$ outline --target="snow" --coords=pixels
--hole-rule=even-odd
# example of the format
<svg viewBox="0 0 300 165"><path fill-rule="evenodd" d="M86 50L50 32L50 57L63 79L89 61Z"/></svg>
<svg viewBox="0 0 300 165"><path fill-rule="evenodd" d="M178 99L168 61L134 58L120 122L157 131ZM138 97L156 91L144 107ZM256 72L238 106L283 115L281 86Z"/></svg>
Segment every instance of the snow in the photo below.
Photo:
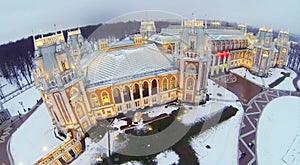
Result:
<svg viewBox="0 0 300 165"><path fill-rule="evenodd" d="M181 122L186 125L191 125L196 122L202 121L205 118L209 118L221 111L226 107L231 105L241 110L243 109L241 105L237 100L239 100L238 97L231 92L221 86L219 86L212 81L213 80L208 80L208 93L211 93L210 98L213 100L208 101L206 104L198 106L194 106L185 104L184 105L187 109L187 113L183 114L181 117ZM217 95L220 94L222 95Z"/></svg>
<svg viewBox="0 0 300 165"><path fill-rule="evenodd" d="M15 164L22 164L26 165L28 164L32 164L41 158L57 146L63 142L54 137L53 128L52 122L48 112L45 105L43 103L32 115L29 119L18 128L13 134L10 141L10 148L12 156L14 160ZM28 96L26 94L21 94ZM29 94L31 93L26 93Z"/></svg>
<svg viewBox="0 0 300 165"><path fill-rule="evenodd" d="M0 77L0 86L4 86L1 88L4 95L6 95L16 90L17 88L17 86L15 85L10 84L4 77ZM22 77L21 82L20 80L21 86L23 86L28 83L26 82L25 78Z"/></svg>
<svg viewBox="0 0 300 165"><path fill-rule="evenodd" d="M33 86L22 93L19 91L18 90L19 94L18 95L7 102L3 104L5 108L7 108L12 116L14 116L18 115L18 110L20 113L24 113L22 106L19 103L19 101L22 101L25 109L30 108L34 105L36 104L37 100L41 98L41 97L37 89Z"/></svg>
<svg viewBox="0 0 300 165"><path fill-rule="evenodd" d="M285 164L294 165L300 165L300 108L300 98L292 96L285 96L273 100L266 106L261 116L258 124L257 133L257 160L258 164L264 165L268 164L287 165Z"/></svg>
<svg viewBox="0 0 300 165"><path fill-rule="evenodd" d="M238 140L241 121L242 121L243 113L242 111L238 111L236 115L228 120L223 122L220 124L207 130L195 137L191 139L190 144L196 153L199 163L204 165L219 164L225 164L238 165ZM206 145L209 145L211 147L210 149L206 148Z"/></svg>
<svg viewBox="0 0 300 165"><path fill-rule="evenodd" d="M168 151L163 152L157 155L155 159L155 161L156 161L158 165L170 165L174 163L177 164L179 164L179 159L180 159L178 155L173 151L172 150L168 150Z"/></svg>
<svg viewBox="0 0 300 165"><path fill-rule="evenodd" d="M102 139L97 142L93 142L90 138L86 138L85 140L86 144L86 151L79 155L77 159L76 159L70 164L74 165L91 164L95 164L97 156L102 158L107 156L108 154L108 134L106 133L103 137ZM115 152L125 147L127 143L126 144L126 140L121 142L117 141L115 137L119 134L119 131L111 131L110 134L111 139L110 141L111 149L111 153Z"/></svg>
<svg viewBox="0 0 300 165"><path fill-rule="evenodd" d="M224 107L231 105L239 109L236 115L212 128L207 130L195 137L191 139L190 144L196 153L198 160L200 164L208 165L213 164L229 164L233 165L238 164L238 141L239 133L244 111L241 103L235 101L238 99L236 95L224 88L215 84L215 86L213 81L209 80L208 83L208 92L211 93L210 97L214 99L203 106L198 106L197 110L189 110L187 114L183 115L182 121L186 124L192 124L193 119L194 117L194 121L198 121L205 117L210 117L219 111L223 110ZM210 149L206 148L206 144L211 147ZM221 96L218 96L217 93L222 94Z"/></svg>
<svg viewBox="0 0 300 165"><path fill-rule="evenodd" d="M144 165L140 162L136 161L131 161L126 163L120 164L123 165Z"/></svg>
<svg viewBox="0 0 300 165"><path fill-rule="evenodd" d="M183 104L187 109L186 113L182 114L180 121L186 125L190 125L203 119L203 117L210 117L215 113L222 111L227 106L231 105L239 109L239 110L235 116L213 128L208 130L191 140L191 145L197 154L199 161L201 158L201 163L211 164L207 162L226 162L223 164L237 164L238 156L238 143L239 131L243 114L243 109L241 103L237 102L238 98L233 93L222 87L215 84L212 80L208 80L208 92L212 94L210 96L213 100L209 101L203 106L194 106L186 104ZM93 164L97 156L107 156L107 134L105 134L103 138L98 142L91 142L91 140L86 140L87 148L76 160L72 162L73 165L88 164ZM165 151L165 152L158 154L155 161L162 165L176 163L178 164L179 160L179 156L173 151ZM169 114L179 107L169 106L167 108L163 105L157 107L149 108L142 112L144 114L148 114L149 117L155 117L163 113ZM121 143L117 142L115 138L111 138L111 146L114 146L113 151L117 151L126 146L126 141ZM116 128L118 128L126 124L123 120L114 120L111 125ZM111 137L115 137L121 130L116 131L111 131ZM209 143L212 147L208 152L204 146ZM125 164L140 164L140 162L132 161ZM211 154L204 157L203 155L204 149L206 154ZM143 124L136 127L143 127ZM216 159L216 155L218 155L218 159Z"/></svg>
<svg viewBox="0 0 300 165"><path fill-rule="evenodd" d="M268 85L272 83L279 78L283 76L281 73L281 72L285 72L285 73L289 72L290 74L290 76L285 78L283 82L282 82L278 85L274 87L274 89L283 90L296 91L296 89L293 84L293 80L297 75L294 71L290 69L272 68L271 67L269 74L270 72L270 76L266 78L262 78L254 75L247 71L246 75L246 79L258 85L262 86L269 87ZM231 72L239 75L242 77L244 77L246 70L246 68L240 67L242 68L231 69Z"/></svg>

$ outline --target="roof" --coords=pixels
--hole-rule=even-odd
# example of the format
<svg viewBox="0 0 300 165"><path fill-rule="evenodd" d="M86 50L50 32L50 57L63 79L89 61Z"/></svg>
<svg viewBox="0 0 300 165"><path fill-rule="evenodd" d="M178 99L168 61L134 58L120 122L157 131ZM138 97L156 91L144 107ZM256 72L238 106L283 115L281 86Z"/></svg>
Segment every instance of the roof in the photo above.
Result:
<svg viewBox="0 0 300 165"><path fill-rule="evenodd" d="M160 74L176 70L173 65L173 59L171 55L166 54L162 54L155 44L142 45L144 46L131 47L102 53L98 52L94 55L95 57L89 65L85 69L86 73L86 77L89 85L86 87L104 86L132 79L154 75Z"/></svg>
<svg viewBox="0 0 300 165"><path fill-rule="evenodd" d="M247 35L246 37L242 32L238 30L220 29L206 29L206 33L207 32L209 36L209 40L234 40L243 39L247 39Z"/></svg>
<svg viewBox="0 0 300 165"><path fill-rule="evenodd" d="M163 34L155 34L151 36L148 40L161 44L165 44L174 43L178 42L179 39L175 36Z"/></svg>

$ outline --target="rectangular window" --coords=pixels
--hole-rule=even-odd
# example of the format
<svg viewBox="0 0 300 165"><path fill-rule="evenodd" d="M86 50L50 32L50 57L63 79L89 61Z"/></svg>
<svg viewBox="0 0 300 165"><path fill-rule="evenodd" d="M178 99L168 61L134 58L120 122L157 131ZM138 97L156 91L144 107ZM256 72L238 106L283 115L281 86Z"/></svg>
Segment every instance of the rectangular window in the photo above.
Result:
<svg viewBox="0 0 300 165"><path fill-rule="evenodd" d="M131 104L129 103L127 103L126 106L127 109L130 109L131 108Z"/></svg>

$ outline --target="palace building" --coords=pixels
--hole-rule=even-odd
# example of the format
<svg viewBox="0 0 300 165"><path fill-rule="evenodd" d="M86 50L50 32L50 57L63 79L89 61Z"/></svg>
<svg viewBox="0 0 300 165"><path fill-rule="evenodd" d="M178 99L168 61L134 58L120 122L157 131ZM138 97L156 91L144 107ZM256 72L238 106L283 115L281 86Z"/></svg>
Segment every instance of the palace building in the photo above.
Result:
<svg viewBox="0 0 300 165"><path fill-rule="evenodd" d="M141 22L140 32L115 43L109 43L105 40L99 40L99 49L91 53L87 53L84 49L84 40L79 29L68 31L66 39L61 31L46 37L34 38L35 60L34 78L36 86L44 101L51 117L53 124L64 134L71 134L74 139L82 139L89 129L96 125L97 121L117 116L118 114L163 104L172 101L179 101L194 104L205 103L207 92L207 78L216 74L228 72L230 68L244 66L254 73L263 76L267 74L268 68L275 66L281 67L285 65L289 44L287 32L280 32L274 43L271 29L261 28L257 37L252 38L247 34L245 25L241 25L237 30L222 28L220 23L214 23L212 27L207 27L207 23L194 19L182 21L181 26L172 26L163 29L157 35L154 21ZM71 152L61 153L69 158ZM78 149L71 153L79 153Z"/></svg>

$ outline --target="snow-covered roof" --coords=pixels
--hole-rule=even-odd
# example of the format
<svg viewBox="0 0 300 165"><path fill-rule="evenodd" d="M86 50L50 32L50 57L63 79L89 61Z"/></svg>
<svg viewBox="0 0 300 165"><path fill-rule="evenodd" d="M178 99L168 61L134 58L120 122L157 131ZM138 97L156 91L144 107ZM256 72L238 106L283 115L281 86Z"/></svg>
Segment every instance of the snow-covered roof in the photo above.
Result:
<svg viewBox="0 0 300 165"><path fill-rule="evenodd" d="M175 36L163 34L156 34L152 35L149 39L151 41L161 44L175 43L178 42L179 39Z"/></svg>
<svg viewBox="0 0 300 165"><path fill-rule="evenodd" d="M159 50L155 44L149 44L141 46L131 47L101 53L99 52L92 56L96 56L93 60L85 69L86 76L89 84L88 87L103 86L131 79L164 73L176 70L173 65L173 59L171 55L164 54Z"/></svg>
<svg viewBox="0 0 300 165"><path fill-rule="evenodd" d="M206 29L206 33L207 32L209 36L209 40L234 40L243 39L247 39L247 35L246 37L241 31L237 30L221 29Z"/></svg>

